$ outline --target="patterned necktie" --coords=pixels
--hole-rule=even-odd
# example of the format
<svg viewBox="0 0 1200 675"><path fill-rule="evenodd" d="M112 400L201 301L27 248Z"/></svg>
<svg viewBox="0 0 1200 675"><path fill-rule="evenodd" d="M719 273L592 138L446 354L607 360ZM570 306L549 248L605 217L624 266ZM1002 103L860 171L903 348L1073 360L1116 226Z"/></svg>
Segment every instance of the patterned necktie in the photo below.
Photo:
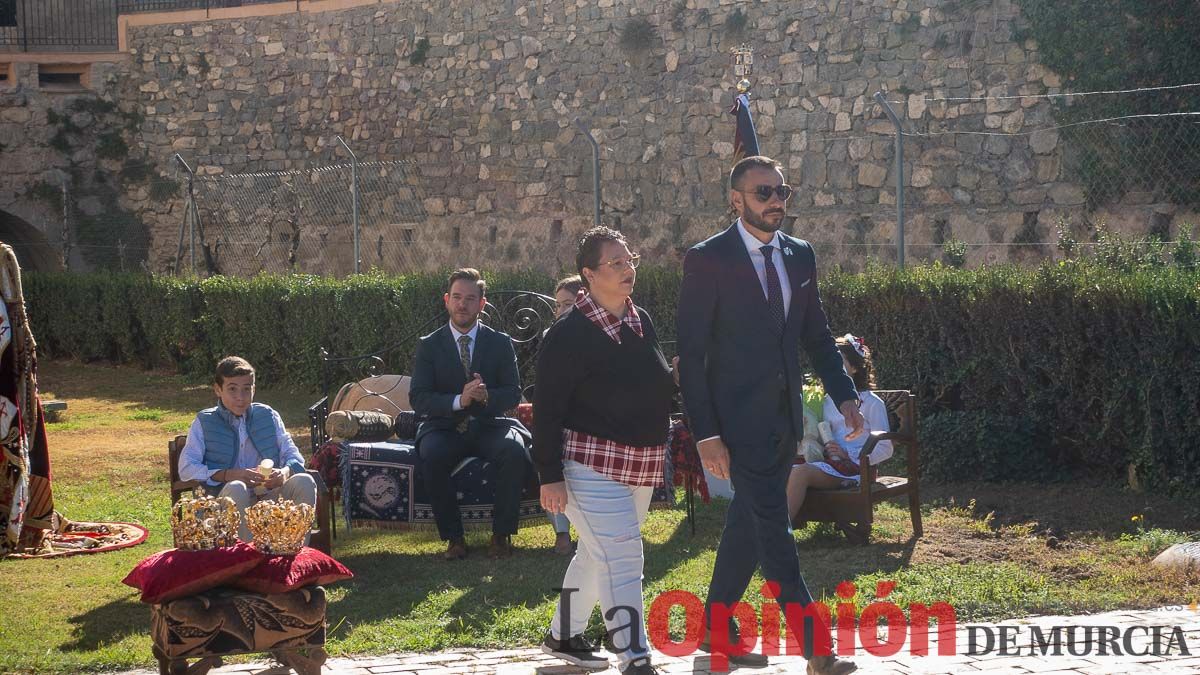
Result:
<svg viewBox="0 0 1200 675"><path fill-rule="evenodd" d="M470 336L466 335L462 335L458 337L460 359L465 373L468 380L473 379L471 368L471 356L469 347L471 340ZM457 424L456 429L460 434L466 432L470 419L470 415L464 414Z"/></svg>
<svg viewBox="0 0 1200 675"><path fill-rule="evenodd" d="M460 358L466 375L468 379L472 379L471 364L471 355L469 347L472 339L467 335L463 335L458 338Z"/></svg>
<svg viewBox="0 0 1200 675"><path fill-rule="evenodd" d="M765 273L768 291L767 298L768 308L781 330L784 324L785 314L781 285L772 256L774 247L770 245L765 245L760 248L765 260Z"/></svg>

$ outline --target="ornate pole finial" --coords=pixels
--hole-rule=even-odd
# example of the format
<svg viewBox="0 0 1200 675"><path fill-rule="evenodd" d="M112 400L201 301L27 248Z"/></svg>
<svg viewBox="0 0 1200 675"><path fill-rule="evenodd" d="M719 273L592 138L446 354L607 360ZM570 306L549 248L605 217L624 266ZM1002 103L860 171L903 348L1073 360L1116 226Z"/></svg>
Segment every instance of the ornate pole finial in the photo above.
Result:
<svg viewBox="0 0 1200 675"><path fill-rule="evenodd" d="M739 78L736 85L737 89L740 94L744 94L748 92L751 86L750 78L753 68L753 49L745 43L732 50L733 56L733 68L735 77Z"/></svg>

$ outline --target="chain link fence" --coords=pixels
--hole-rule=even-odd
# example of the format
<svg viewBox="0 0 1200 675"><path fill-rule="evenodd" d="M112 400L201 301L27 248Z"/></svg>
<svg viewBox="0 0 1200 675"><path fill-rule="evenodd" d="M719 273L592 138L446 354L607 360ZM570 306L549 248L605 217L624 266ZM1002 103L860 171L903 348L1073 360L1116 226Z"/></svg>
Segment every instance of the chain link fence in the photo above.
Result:
<svg viewBox="0 0 1200 675"><path fill-rule="evenodd" d="M416 234L425 216L417 191L414 167L401 161L330 165L304 170L246 173L195 177L192 182L192 209L186 209L175 259L175 270L196 269L211 274L247 276L259 273L312 272L343 275L354 271L356 240L361 271L374 267L401 270L414 268ZM355 177L359 205L355 222Z"/></svg>

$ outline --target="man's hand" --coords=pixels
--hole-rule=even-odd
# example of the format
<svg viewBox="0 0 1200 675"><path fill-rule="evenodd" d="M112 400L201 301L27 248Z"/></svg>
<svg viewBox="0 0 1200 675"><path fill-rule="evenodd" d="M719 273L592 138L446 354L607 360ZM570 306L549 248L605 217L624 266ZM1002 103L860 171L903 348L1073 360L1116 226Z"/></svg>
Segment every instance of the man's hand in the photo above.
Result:
<svg viewBox="0 0 1200 675"><path fill-rule="evenodd" d="M567 493L564 480L554 483L542 485L540 489L540 499L542 508L548 512L557 514L564 512L568 499Z"/></svg>
<svg viewBox="0 0 1200 675"><path fill-rule="evenodd" d="M701 441L697 447L701 460L702 466L714 476L721 479L729 479L729 467L730 463L729 452L722 439L718 437Z"/></svg>
<svg viewBox="0 0 1200 675"><path fill-rule="evenodd" d="M273 490L282 486L286 479L284 470L279 469L274 469L262 485L268 490Z"/></svg>
<svg viewBox="0 0 1200 675"><path fill-rule="evenodd" d="M248 486L256 486L263 482L263 476L255 469L242 469L233 468L222 471L223 482L241 481Z"/></svg>
<svg viewBox="0 0 1200 675"><path fill-rule="evenodd" d="M680 386L679 363L679 357L675 356L672 360L672 374L676 387Z"/></svg>
<svg viewBox="0 0 1200 675"><path fill-rule="evenodd" d="M479 373L475 373L474 378L465 384L460 399L460 403L463 408L469 407L472 403L477 402L486 404L487 398L487 391L485 386Z"/></svg>
<svg viewBox="0 0 1200 675"><path fill-rule="evenodd" d="M840 404L839 409L845 420L848 430L844 437L847 441L856 439L863 433L866 427L864 418L859 410L857 400L847 400Z"/></svg>

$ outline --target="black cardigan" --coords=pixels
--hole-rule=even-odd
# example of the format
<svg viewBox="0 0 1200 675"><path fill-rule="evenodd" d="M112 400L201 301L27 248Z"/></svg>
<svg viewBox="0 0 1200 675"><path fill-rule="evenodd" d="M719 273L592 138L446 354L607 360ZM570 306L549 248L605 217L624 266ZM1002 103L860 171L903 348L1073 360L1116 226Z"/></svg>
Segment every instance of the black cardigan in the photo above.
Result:
<svg viewBox="0 0 1200 675"><path fill-rule="evenodd" d="M562 430L566 428L628 445L641 447L665 444L675 385L649 316L642 308L636 307L642 326L643 337L639 337L626 323L621 322L620 345L578 310L573 309L550 328L543 340L537 362L532 456L542 484L562 482Z"/></svg>

